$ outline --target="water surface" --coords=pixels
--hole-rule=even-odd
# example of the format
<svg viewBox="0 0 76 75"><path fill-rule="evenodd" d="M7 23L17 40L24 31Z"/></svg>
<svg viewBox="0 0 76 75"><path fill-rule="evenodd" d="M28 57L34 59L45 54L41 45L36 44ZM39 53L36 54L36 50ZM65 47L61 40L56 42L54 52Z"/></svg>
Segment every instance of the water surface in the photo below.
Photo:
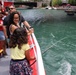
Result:
<svg viewBox="0 0 76 75"><path fill-rule="evenodd" d="M45 68L46 72L46 75L76 75L76 15L72 16L68 16L63 10L52 10L36 9L32 9L30 10L19 10L21 13L30 24L31 25L34 27L35 33L36 36L38 41L41 48L42 55Z"/></svg>

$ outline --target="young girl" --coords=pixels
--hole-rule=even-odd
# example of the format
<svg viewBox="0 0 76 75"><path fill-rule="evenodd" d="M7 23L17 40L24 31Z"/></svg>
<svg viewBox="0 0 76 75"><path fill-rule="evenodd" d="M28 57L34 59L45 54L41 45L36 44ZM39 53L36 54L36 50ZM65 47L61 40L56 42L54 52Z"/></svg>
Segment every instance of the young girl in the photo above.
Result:
<svg viewBox="0 0 76 75"><path fill-rule="evenodd" d="M11 50L11 55L10 68L10 75L32 75L32 71L29 65L28 61L36 59L34 58L36 57L31 57L29 53L30 47L28 44L28 40L27 35L28 37L26 30L23 28L16 28L10 38L9 46Z"/></svg>

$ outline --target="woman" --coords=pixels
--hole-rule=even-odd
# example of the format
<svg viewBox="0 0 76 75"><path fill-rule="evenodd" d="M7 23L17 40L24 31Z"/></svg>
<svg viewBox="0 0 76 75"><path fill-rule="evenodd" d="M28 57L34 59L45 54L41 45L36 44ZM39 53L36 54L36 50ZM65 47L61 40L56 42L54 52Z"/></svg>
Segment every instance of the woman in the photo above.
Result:
<svg viewBox="0 0 76 75"><path fill-rule="evenodd" d="M17 11L10 14L10 26L9 28L11 35L15 29L21 26L19 24L20 16L20 15Z"/></svg>
<svg viewBox="0 0 76 75"><path fill-rule="evenodd" d="M13 11L10 15L10 24L9 31L10 29L10 34L12 34L14 30L15 29L19 27L21 27L21 25L19 25L20 19L20 13L16 11L14 13ZM30 34L32 33L27 30L27 33ZM29 30L30 30L30 29L29 28Z"/></svg>
<svg viewBox="0 0 76 75"><path fill-rule="evenodd" d="M3 25L7 28L7 33L9 40L10 38L10 34L9 30L10 22L10 17L11 13L16 12L17 11L15 7L16 6L11 5L10 7L9 5L9 15L6 17L5 18L3 21ZM27 21L25 21L25 20L21 14L20 15L19 25L21 25L22 22L24 25L25 26L29 29L30 29L31 34L33 31L34 31L32 27L31 29L31 27Z"/></svg>
<svg viewBox="0 0 76 75"><path fill-rule="evenodd" d="M16 28L13 32L13 33L10 38L9 46L11 50L11 55L10 68L10 75L32 75L32 71L28 62L28 61L33 60L35 60L35 57L31 57L29 53L30 49L30 47L28 43L28 37L27 39L28 35L25 29L23 28Z"/></svg>

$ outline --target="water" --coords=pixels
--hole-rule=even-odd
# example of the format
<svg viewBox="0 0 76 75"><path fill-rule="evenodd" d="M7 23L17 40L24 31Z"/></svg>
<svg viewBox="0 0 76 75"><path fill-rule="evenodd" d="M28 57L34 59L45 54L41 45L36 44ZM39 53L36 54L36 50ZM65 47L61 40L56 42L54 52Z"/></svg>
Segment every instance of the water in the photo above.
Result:
<svg viewBox="0 0 76 75"><path fill-rule="evenodd" d="M42 55L45 68L46 74L47 75L76 75L76 15L72 16L68 16L63 10L52 10L36 9L33 9L29 10L19 10L28 22L33 26L35 30L35 34L39 43L39 44L41 48Z"/></svg>

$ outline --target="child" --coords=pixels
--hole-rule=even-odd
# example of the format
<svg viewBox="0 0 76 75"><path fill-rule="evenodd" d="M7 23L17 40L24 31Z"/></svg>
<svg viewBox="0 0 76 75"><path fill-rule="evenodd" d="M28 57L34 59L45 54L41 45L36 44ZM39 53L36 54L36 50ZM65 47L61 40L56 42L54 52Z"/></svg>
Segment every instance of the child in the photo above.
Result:
<svg viewBox="0 0 76 75"><path fill-rule="evenodd" d="M9 46L11 50L11 55L10 68L10 75L32 75L32 71L29 65L28 61L36 59L34 58L36 57L31 57L29 53L30 48L28 44L28 35L25 29L23 28L16 28L10 38Z"/></svg>

